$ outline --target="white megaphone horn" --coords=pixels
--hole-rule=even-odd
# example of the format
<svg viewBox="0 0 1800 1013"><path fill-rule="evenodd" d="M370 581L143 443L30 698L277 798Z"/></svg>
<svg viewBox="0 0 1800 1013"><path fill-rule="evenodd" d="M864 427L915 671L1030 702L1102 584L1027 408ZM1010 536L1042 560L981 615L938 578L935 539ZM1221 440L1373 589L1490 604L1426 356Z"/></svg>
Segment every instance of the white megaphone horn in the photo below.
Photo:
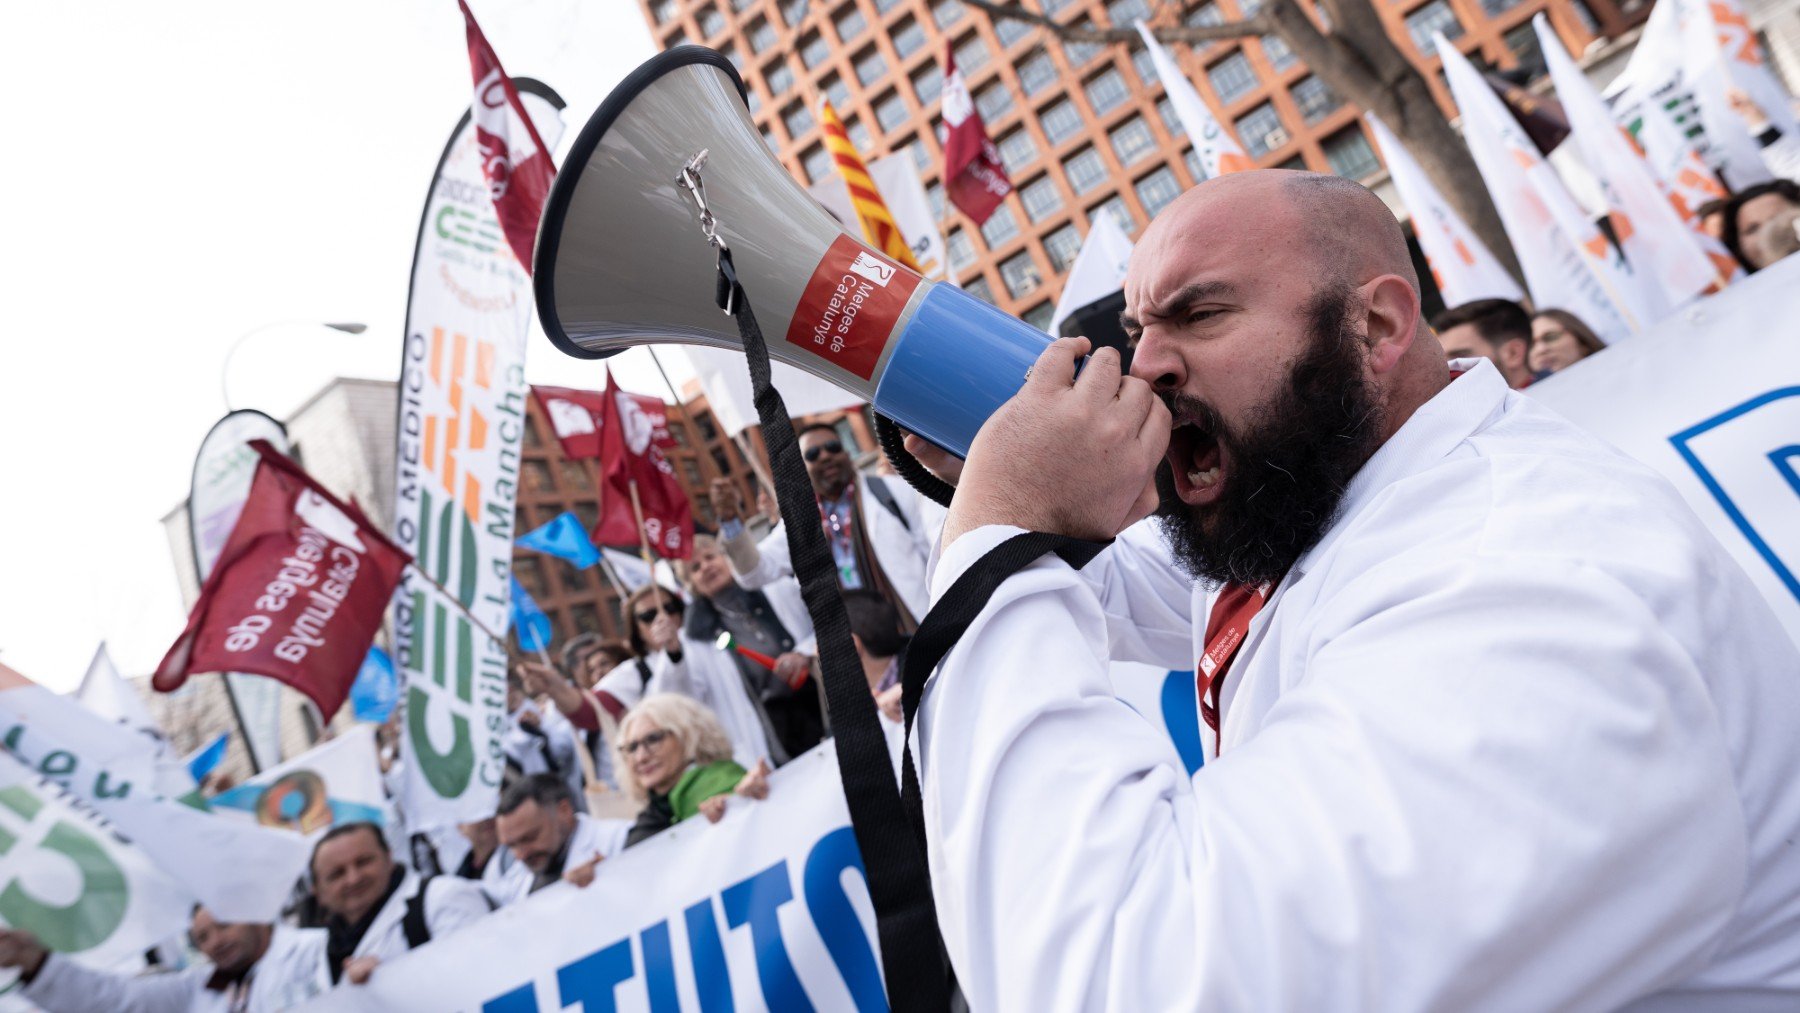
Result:
<svg viewBox="0 0 1800 1013"><path fill-rule="evenodd" d="M578 136L547 198L534 259L536 302L544 329L558 348L575 357L602 358L634 345L668 342L743 349L736 325L716 305L717 256L709 241L714 231L729 248L738 277L768 341L770 356L850 390L911 431L963 457L981 424L1022 385L1026 372L1051 339L1046 334L948 284L930 282L864 243L815 202L770 153L748 114L742 81L725 57L706 47L683 45L657 55L634 71L606 99Z"/></svg>

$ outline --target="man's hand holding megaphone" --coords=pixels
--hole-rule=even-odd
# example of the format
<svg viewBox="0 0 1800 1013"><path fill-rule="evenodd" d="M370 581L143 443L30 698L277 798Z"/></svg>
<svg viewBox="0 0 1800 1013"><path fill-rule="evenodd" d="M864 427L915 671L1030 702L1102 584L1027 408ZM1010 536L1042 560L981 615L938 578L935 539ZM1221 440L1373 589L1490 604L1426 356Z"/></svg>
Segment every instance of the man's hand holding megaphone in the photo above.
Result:
<svg viewBox="0 0 1800 1013"><path fill-rule="evenodd" d="M1172 423L1170 412L1146 381L1122 374L1119 352L1103 347L1076 368L1092 346L1086 338L1063 338L1052 343L1037 360L1023 388L982 425L956 483L958 487L941 537L946 548L964 533L986 525L1002 524L1093 541L1105 541L1157 509L1155 471L1167 451ZM914 447L924 441L908 438L908 448L929 468L935 463Z"/></svg>

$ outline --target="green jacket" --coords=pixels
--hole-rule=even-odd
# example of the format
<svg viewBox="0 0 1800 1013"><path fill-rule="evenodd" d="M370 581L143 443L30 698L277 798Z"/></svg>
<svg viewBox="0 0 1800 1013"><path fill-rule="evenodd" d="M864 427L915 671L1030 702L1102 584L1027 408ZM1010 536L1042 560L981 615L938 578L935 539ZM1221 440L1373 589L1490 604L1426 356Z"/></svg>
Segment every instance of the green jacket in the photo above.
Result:
<svg viewBox="0 0 1800 1013"><path fill-rule="evenodd" d="M726 759L703 766L690 766L682 775L668 794L674 822L679 823L697 814L700 803L707 799L732 792L748 771L734 761Z"/></svg>

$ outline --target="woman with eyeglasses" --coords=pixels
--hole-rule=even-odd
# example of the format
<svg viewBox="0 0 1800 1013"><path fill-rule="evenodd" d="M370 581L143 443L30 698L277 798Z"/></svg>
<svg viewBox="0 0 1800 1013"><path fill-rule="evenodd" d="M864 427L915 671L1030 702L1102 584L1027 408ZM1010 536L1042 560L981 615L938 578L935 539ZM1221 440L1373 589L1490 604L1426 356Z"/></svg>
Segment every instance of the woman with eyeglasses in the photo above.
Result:
<svg viewBox="0 0 1800 1013"><path fill-rule="evenodd" d="M1605 344L1592 329L1572 313L1557 308L1537 311L1532 317L1527 363L1529 368L1541 377L1555 373L1605 348Z"/></svg>
<svg viewBox="0 0 1800 1013"><path fill-rule="evenodd" d="M660 692L646 697L620 722L616 762L625 791L644 806L626 839L627 848L699 813L714 823L722 817L731 794L759 799L768 797L768 764L760 759L750 771L732 759L732 743L715 715L688 696Z"/></svg>

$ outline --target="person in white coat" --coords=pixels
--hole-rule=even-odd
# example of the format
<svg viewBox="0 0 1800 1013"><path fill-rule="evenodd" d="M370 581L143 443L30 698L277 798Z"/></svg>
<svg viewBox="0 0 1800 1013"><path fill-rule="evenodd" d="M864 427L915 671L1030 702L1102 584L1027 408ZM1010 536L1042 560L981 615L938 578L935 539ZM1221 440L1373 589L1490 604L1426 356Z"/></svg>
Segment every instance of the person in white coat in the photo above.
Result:
<svg viewBox="0 0 1800 1013"><path fill-rule="evenodd" d="M536 774L513 783L502 794L495 821L502 848L495 860L507 870L491 888L483 884L496 907L514 903L542 888L565 879L585 887L591 880L595 864L623 850L631 819L600 819L576 810L567 785L551 774Z"/></svg>
<svg viewBox="0 0 1800 1013"><path fill-rule="evenodd" d="M315 899L325 916L327 968L334 983L342 978L356 985L366 981L377 965L437 938L442 938L491 913L490 904L478 883L452 875L424 877L394 861L379 826L360 821L334 827L316 842L309 867Z"/></svg>
<svg viewBox="0 0 1800 1013"><path fill-rule="evenodd" d="M840 585L844 590L867 589L886 597L901 609L904 628L912 631L928 610L927 566L943 522L943 509L919 496L904 480L858 471L835 428L822 422L799 427L798 442L818 504L820 522L836 564ZM741 498L736 486L719 479L710 488L715 513L721 520L720 533L739 585L754 590L794 574L784 525L779 524L764 538L754 541L743 527Z"/></svg>
<svg viewBox="0 0 1800 1013"><path fill-rule="evenodd" d="M276 1013L302 1004L332 987L325 960L325 931L275 925L218 923L205 908L196 905L190 927L190 939L207 960L175 972L124 976L86 967L64 955L52 953L31 933L20 929L0 929L0 967L18 968L23 986L17 994L46 1013L84 1013L95 1010L124 1013Z"/></svg>
<svg viewBox="0 0 1800 1013"><path fill-rule="evenodd" d="M1506 386L1485 361L1446 362L1420 315L1419 286L1399 226L1375 196L1337 177L1263 170L1216 177L1185 193L1151 225L1133 256L1125 292L1135 356L1129 377L1105 348L1074 370L1085 340L1056 341L974 441L943 536L932 588L938 596L1021 529L1113 542L1080 571L1049 555L1003 581L928 683L918 721L928 856L945 944L972 1009L1753 1011L1800 1008L1800 734L1800 654L1746 576L1663 479ZM1111 691L1109 658L1200 669L1196 689L1221 725L1217 753L1190 779L1168 741ZM953 470L914 440L913 452L949 476Z"/></svg>

